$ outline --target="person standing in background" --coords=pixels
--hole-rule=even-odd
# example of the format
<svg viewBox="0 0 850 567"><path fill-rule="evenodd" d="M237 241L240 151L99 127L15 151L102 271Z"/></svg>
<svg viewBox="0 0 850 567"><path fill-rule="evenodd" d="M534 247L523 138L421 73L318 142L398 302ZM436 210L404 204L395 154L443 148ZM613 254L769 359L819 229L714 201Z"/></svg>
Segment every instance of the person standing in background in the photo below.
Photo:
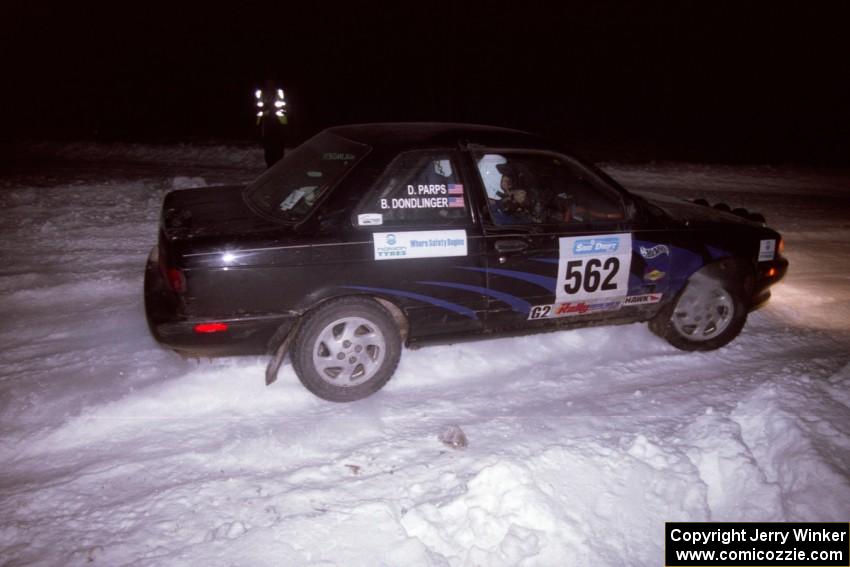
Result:
<svg viewBox="0 0 850 567"><path fill-rule="evenodd" d="M284 91L281 85L273 80L266 80L261 88L257 88L255 92L255 102L257 110L256 121L267 167L271 167L284 156L288 120L288 109Z"/></svg>

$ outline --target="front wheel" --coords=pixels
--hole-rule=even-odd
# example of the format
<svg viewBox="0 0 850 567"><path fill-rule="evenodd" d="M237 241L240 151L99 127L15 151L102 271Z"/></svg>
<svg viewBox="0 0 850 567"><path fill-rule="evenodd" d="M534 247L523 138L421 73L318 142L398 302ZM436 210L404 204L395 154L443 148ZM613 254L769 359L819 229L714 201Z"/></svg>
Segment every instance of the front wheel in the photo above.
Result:
<svg viewBox="0 0 850 567"><path fill-rule="evenodd" d="M729 343L741 332L747 318L747 310L738 287L728 282L703 274L698 273L691 277L684 289L676 300L657 314L649 323L650 329L679 349L690 351L705 351L717 349Z"/></svg>
<svg viewBox="0 0 850 567"><path fill-rule="evenodd" d="M291 357L296 374L307 389L323 399L336 402L354 401L368 396L382 388L393 374L400 358L401 340L397 325L389 313L379 304L371 299L359 297L351 297L328 302L309 315L299 328L292 345Z"/></svg>

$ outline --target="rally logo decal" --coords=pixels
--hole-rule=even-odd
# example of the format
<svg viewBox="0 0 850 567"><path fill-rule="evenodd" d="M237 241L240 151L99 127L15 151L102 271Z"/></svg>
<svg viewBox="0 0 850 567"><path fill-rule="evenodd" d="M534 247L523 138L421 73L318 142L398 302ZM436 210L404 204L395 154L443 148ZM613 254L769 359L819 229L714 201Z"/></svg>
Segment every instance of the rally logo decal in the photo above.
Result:
<svg viewBox="0 0 850 567"><path fill-rule="evenodd" d="M549 319L573 316L599 312L616 310L621 308L623 302L619 301L595 302L583 302L585 301L560 303L534 306L529 312L529 320Z"/></svg>

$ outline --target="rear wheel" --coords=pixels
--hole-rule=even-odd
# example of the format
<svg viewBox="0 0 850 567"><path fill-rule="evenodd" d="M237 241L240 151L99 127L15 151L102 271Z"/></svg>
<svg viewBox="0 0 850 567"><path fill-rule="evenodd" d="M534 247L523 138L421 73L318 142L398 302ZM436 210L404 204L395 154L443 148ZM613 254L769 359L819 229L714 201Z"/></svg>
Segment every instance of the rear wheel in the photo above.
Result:
<svg viewBox="0 0 850 567"><path fill-rule="evenodd" d="M705 351L719 348L729 343L740 333L746 321L747 311L739 286L702 273L698 273L691 277L686 286L675 301L658 313L650 322L650 329L679 349L691 351Z"/></svg>
<svg viewBox="0 0 850 567"><path fill-rule="evenodd" d="M364 398L382 388L393 374L400 358L401 342L399 330L390 314L378 303L368 298L351 297L330 302L317 309L300 326L292 346L291 357L295 371L303 384L316 395L329 401L346 402Z"/></svg>

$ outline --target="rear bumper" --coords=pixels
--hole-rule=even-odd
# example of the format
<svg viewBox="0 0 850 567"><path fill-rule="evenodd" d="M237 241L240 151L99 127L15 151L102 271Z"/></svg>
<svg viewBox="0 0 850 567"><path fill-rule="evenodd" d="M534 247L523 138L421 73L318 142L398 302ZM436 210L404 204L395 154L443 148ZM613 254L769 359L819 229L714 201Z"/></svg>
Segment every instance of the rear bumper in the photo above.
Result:
<svg viewBox="0 0 850 567"><path fill-rule="evenodd" d="M285 337L297 318L297 314L275 314L247 315L235 317L196 317L184 315L180 297L169 289L159 269L158 250L154 247L149 256L146 267L144 285L145 307L147 322L151 333L158 342L183 354L194 356L208 356L257 355L272 352L279 342ZM212 333L200 333L195 330L197 324L214 322L227 324L226 330Z"/></svg>

